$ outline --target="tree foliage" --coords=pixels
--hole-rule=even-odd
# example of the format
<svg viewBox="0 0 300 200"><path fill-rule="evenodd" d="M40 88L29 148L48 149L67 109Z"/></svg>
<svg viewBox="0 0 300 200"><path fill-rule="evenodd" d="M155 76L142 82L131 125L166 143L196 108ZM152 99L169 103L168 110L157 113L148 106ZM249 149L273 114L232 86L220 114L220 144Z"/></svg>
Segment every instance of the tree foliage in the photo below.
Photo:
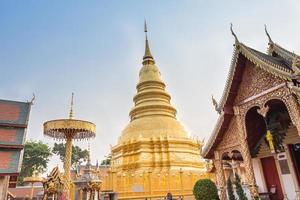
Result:
<svg viewBox="0 0 300 200"><path fill-rule="evenodd" d="M101 161L101 165L100 163L101 166L107 165L110 165L111 164L111 160L112 156L111 154L107 154L109 155L105 156L105 159Z"/></svg>
<svg viewBox="0 0 300 200"><path fill-rule="evenodd" d="M193 191L194 197L195 195L196 200L219 200L217 187L216 186L214 182L209 179L200 179L202 180L198 180L194 186Z"/></svg>
<svg viewBox="0 0 300 200"><path fill-rule="evenodd" d="M227 187L228 199L231 200L236 200L234 193L232 182L230 176L227 181Z"/></svg>
<svg viewBox="0 0 300 200"><path fill-rule="evenodd" d="M83 162L87 161L89 154L90 153L86 150L82 150L79 146L76 146L72 145L72 158L71 160L72 168L75 169ZM54 146L52 150L52 153L57 155L59 156L61 161L64 162L65 158L65 144L61 143L54 143Z"/></svg>
<svg viewBox="0 0 300 200"><path fill-rule="evenodd" d="M236 192L239 198L239 200L247 200L246 194L245 193L242 187L240 178L238 174L235 174L235 179L234 183L236 187Z"/></svg>
<svg viewBox="0 0 300 200"><path fill-rule="evenodd" d="M51 152L51 148L46 144L40 141L29 141L25 143L23 159L23 165L22 163L21 171L19 177L19 184L23 185L23 181L24 177L28 177L32 176L34 171L38 172L39 173L43 173L47 170L47 165L50 159L49 159L52 154Z"/></svg>

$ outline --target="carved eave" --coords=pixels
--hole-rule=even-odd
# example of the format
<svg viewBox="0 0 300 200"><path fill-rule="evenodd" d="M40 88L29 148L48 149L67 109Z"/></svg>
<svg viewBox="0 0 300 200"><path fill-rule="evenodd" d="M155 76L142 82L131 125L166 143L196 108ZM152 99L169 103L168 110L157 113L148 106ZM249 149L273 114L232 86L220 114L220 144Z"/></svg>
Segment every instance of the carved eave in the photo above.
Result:
<svg viewBox="0 0 300 200"><path fill-rule="evenodd" d="M222 113L219 117L215 127L214 128L213 132L212 132L211 136L207 142L204 148L203 147L202 156L205 158L211 159L212 157L212 152L210 151L213 147L213 146L216 142L217 139L218 141L218 134L220 131L222 123L223 125L224 119L224 113Z"/></svg>
<svg viewBox="0 0 300 200"><path fill-rule="evenodd" d="M268 51L270 55L274 55L274 53L279 56L286 60L287 62L291 64L295 55L293 52L289 51L286 49L280 46L280 45L276 43L272 43L270 44L269 42L268 47Z"/></svg>

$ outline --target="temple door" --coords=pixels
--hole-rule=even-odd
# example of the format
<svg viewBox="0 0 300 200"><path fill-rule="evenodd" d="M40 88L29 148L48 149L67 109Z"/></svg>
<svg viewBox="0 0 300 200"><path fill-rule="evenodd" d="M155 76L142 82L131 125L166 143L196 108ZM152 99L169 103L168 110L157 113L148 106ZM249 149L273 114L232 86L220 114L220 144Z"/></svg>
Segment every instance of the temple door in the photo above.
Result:
<svg viewBox="0 0 300 200"><path fill-rule="evenodd" d="M273 200L283 200L284 198L284 197L280 181L277 169L273 155L269 157L261 158L261 162L263 170L265 181L269 192L271 187L272 188L275 184L276 188L276 193L273 195L272 195L270 199Z"/></svg>

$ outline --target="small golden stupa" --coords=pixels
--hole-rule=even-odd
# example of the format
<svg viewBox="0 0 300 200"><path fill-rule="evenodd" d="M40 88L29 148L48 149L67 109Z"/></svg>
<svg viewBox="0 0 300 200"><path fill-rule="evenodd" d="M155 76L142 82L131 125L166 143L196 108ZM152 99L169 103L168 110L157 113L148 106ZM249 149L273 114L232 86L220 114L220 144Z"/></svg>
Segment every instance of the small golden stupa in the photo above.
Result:
<svg viewBox="0 0 300 200"><path fill-rule="evenodd" d="M192 195L192 189L196 181L201 178L209 178L209 174L206 169L207 163L202 158L200 154L202 146L202 142L190 138L182 125L176 118L176 110L170 103L171 97L165 90L166 85L161 78L160 72L151 53L147 36L147 28L145 22L145 32L146 36L145 45L145 54L143 58L142 67L139 74L139 81L136 87L138 93L133 97L134 106L129 113L131 120L120 136L117 145L112 148L112 157L111 170L108 177L106 187L115 191L119 194L119 199L133 199L158 198L163 197L170 191L175 197Z"/></svg>

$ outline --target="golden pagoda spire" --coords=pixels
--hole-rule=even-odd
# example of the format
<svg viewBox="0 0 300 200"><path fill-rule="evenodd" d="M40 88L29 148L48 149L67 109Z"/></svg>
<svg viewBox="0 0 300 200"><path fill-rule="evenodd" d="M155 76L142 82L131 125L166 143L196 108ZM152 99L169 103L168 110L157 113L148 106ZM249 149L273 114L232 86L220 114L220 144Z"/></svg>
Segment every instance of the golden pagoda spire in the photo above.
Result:
<svg viewBox="0 0 300 200"><path fill-rule="evenodd" d="M148 32L147 29L147 24L145 19L144 25L145 39L145 53L143 57L143 64L154 64L155 62L153 57L151 53L151 51L149 45L147 33Z"/></svg>
<svg viewBox="0 0 300 200"><path fill-rule="evenodd" d="M161 78L161 75L159 70L155 63L154 59L151 53L147 36L147 25L145 20L144 28L145 36L145 54L143 58L143 66L140 71L139 76L139 81L137 85L137 93L133 99L135 104L133 108L130 113L131 120L134 120L140 118L152 116L160 116L176 118L176 110L170 103L170 99L171 99L170 95L166 92L165 88L165 84Z"/></svg>
<svg viewBox="0 0 300 200"><path fill-rule="evenodd" d="M71 104L69 116L69 119L74 119L73 104L74 106L73 97L74 99L74 94L72 91Z"/></svg>

